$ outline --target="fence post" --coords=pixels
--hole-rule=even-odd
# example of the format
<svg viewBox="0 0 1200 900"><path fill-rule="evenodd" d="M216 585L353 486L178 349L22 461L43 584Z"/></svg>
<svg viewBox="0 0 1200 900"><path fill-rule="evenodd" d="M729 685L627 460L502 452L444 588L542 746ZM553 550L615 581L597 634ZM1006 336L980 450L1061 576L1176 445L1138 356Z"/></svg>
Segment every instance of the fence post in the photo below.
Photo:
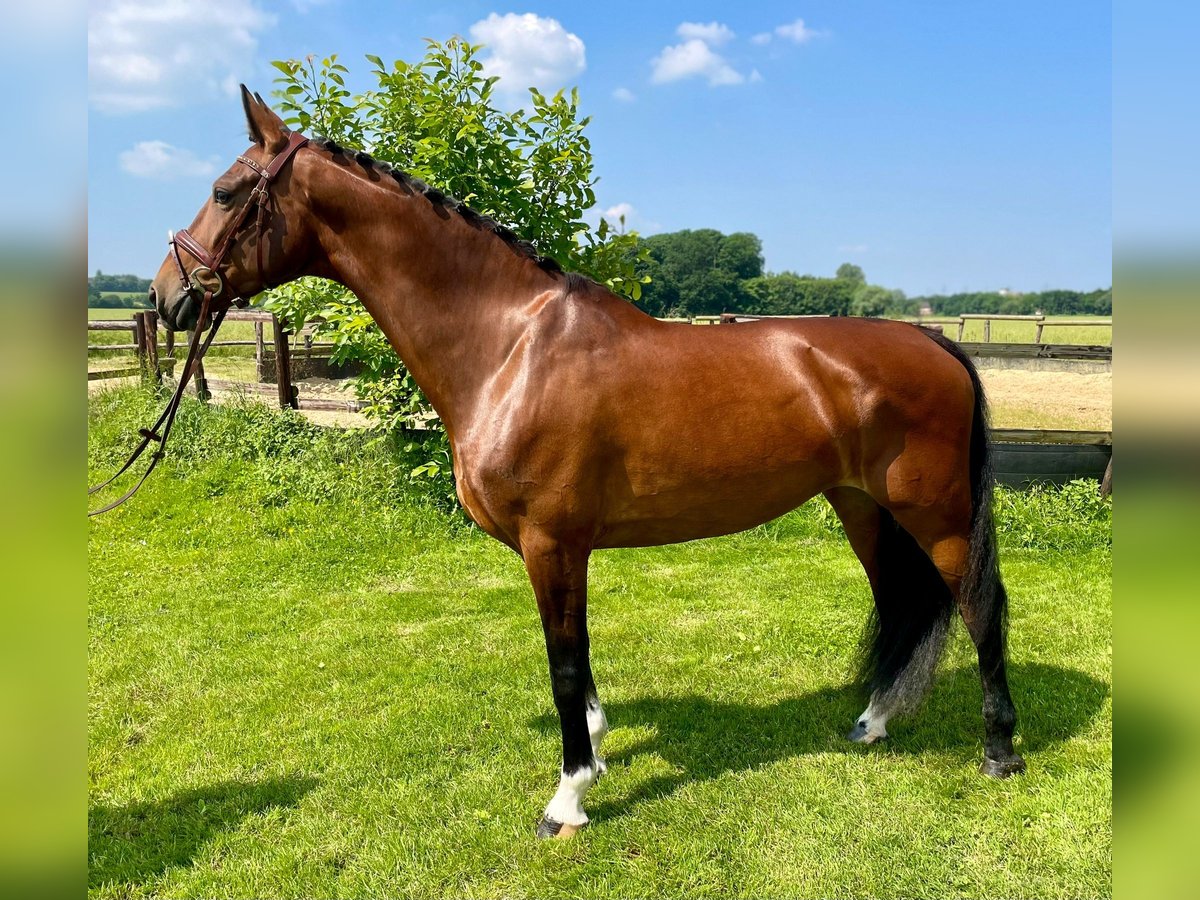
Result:
<svg viewBox="0 0 1200 900"><path fill-rule="evenodd" d="M984 342L990 342L991 330L991 319L984 319Z"/></svg>
<svg viewBox="0 0 1200 900"><path fill-rule="evenodd" d="M1044 324L1044 320L1039 319L1036 326L1035 341L1036 344L1041 344Z"/></svg>
<svg viewBox="0 0 1200 900"><path fill-rule="evenodd" d="M957 338L956 339L957 341L962 342L964 334L965 323L965 319L960 316L958 320Z"/></svg>
<svg viewBox="0 0 1200 900"><path fill-rule="evenodd" d="M138 364L144 379L149 377L149 372L147 366L147 360L145 326L145 322L140 311L132 314L134 329L134 343L136 348L135 352Z"/></svg>
<svg viewBox="0 0 1200 900"><path fill-rule="evenodd" d="M197 397L203 402L207 402L211 397L207 384L203 366L202 359L197 358L193 367L196 392ZM190 329L187 333L189 348L194 337L194 333ZM185 370L180 377L186 378L189 372Z"/></svg>
<svg viewBox="0 0 1200 900"><path fill-rule="evenodd" d="M264 333L263 322L260 320L254 321L255 345L256 377L260 384L264 379L264 357L265 353L264 342Z"/></svg>
<svg viewBox="0 0 1200 900"><path fill-rule="evenodd" d="M146 310L141 314L144 321L143 330L147 364L150 377L157 383L161 383L162 377L159 365L158 338L158 313L154 310Z"/></svg>
<svg viewBox="0 0 1200 900"><path fill-rule="evenodd" d="M278 316L272 315L274 345L276 361L276 376L280 409L287 408L298 409L298 396L291 379L290 350L288 339L288 333Z"/></svg>

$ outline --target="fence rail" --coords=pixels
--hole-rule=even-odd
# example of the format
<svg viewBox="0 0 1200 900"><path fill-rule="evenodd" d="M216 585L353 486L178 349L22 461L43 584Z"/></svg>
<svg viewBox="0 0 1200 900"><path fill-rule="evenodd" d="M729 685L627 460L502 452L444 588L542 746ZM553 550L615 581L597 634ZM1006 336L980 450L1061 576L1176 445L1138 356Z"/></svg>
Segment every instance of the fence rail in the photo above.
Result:
<svg viewBox="0 0 1200 900"><path fill-rule="evenodd" d="M1045 315L972 314L963 314L957 317L957 340L962 341L966 324L971 321L983 321L984 343L991 342L991 321L1021 321L1036 324L1034 343L1041 344L1044 328L1049 328L1070 326L1107 327L1111 328L1113 324L1112 318L1074 319L1067 321L1048 320Z"/></svg>

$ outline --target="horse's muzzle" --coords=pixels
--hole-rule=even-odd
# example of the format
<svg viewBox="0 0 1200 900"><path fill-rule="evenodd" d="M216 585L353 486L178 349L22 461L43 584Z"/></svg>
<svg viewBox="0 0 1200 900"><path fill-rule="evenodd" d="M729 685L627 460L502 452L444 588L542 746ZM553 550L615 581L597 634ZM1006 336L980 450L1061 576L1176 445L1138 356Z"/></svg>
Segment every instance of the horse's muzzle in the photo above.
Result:
<svg viewBox="0 0 1200 900"><path fill-rule="evenodd" d="M167 302L160 294L156 306L163 322L173 331L189 331L207 327L207 322L203 323L199 322L201 307L200 299L193 291L179 291L174 302Z"/></svg>

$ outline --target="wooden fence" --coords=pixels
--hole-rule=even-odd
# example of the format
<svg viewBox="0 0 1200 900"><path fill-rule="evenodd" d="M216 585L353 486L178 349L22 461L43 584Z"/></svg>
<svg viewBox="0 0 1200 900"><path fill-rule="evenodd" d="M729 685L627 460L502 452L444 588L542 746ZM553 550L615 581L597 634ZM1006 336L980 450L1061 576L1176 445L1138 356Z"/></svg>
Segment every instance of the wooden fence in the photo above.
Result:
<svg viewBox="0 0 1200 900"><path fill-rule="evenodd" d="M957 329L956 340L962 341L966 324L970 321L983 321L984 343L991 342L991 321L1021 321L1036 324L1034 343L1041 344L1044 328L1085 326L1112 328L1113 322L1111 317L1087 319L1072 319L1068 321L1047 320L1046 316L1042 315L967 314L963 314L957 317Z"/></svg>
<svg viewBox="0 0 1200 900"><path fill-rule="evenodd" d="M358 403L327 398L301 397L293 378L293 359L292 334L278 317L261 310L233 310L225 315L226 322L252 322L254 327L254 340L213 340L211 347L254 347L256 371L261 379L269 362L274 369L274 384L208 379L201 361L194 375L195 390L200 399L210 399L212 390L239 390L258 395L274 396L281 408L345 411L357 411ZM89 353L104 351L133 351L137 360L137 365L88 372L89 380L135 377L160 381L164 373L172 374L179 350L184 356L193 334L188 331L185 340L176 341L176 333L164 327L154 309L133 312L130 320L97 320L88 322L88 331L128 331L131 335L130 343L88 344ZM333 345L313 342L310 330L306 329L300 335L305 354L330 349Z"/></svg>

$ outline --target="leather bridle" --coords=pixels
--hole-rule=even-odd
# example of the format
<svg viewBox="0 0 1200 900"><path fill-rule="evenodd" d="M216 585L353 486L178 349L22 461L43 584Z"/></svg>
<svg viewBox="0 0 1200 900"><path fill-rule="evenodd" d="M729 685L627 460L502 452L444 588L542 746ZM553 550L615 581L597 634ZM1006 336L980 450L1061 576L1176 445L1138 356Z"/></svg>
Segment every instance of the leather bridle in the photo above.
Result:
<svg viewBox="0 0 1200 900"><path fill-rule="evenodd" d="M185 229L169 234L169 245L185 292L205 294L210 302L223 294L228 286L220 271L220 267L232 248L234 240L249 216L252 209L257 209L255 224L256 262L258 279L267 287L263 275L264 226L268 207L271 203L270 184L295 153L310 141L298 132L290 132L285 146L265 167L245 156L237 156L237 161L258 173L260 177L248 199L214 251L210 252ZM188 273L179 254L181 248L201 263ZM247 302L238 297L227 303L225 309L232 305L244 306Z"/></svg>
<svg viewBox="0 0 1200 900"><path fill-rule="evenodd" d="M142 440L126 461L113 476L88 490L89 495L101 490L125 473L152 443L158 444L149 465L136 484L120 497L98 509L88 512L89 517L106 512L125 502L139 490L162 457L186 386L212 342L229 308L235 305L243 308L248 302L240 297L229 297L231 290L221 269L252 209L257 209L255 220L256 261L258 281L266 288L263 265L264 230L268 207L271 203L270 185L285 165L310 140L299 133L291 132L283 149L264 166L245 156L239 156L236 161L258 172L260 178L246 201L214 251L210 252L185 229L169 234L170 253L177 267L184 293L202 297L199 314L179 381L167 405L153 426L139 430ZM181 248L200 263L188 273L180 254ZM215 311L206 335L200 328Z"/></svg>

